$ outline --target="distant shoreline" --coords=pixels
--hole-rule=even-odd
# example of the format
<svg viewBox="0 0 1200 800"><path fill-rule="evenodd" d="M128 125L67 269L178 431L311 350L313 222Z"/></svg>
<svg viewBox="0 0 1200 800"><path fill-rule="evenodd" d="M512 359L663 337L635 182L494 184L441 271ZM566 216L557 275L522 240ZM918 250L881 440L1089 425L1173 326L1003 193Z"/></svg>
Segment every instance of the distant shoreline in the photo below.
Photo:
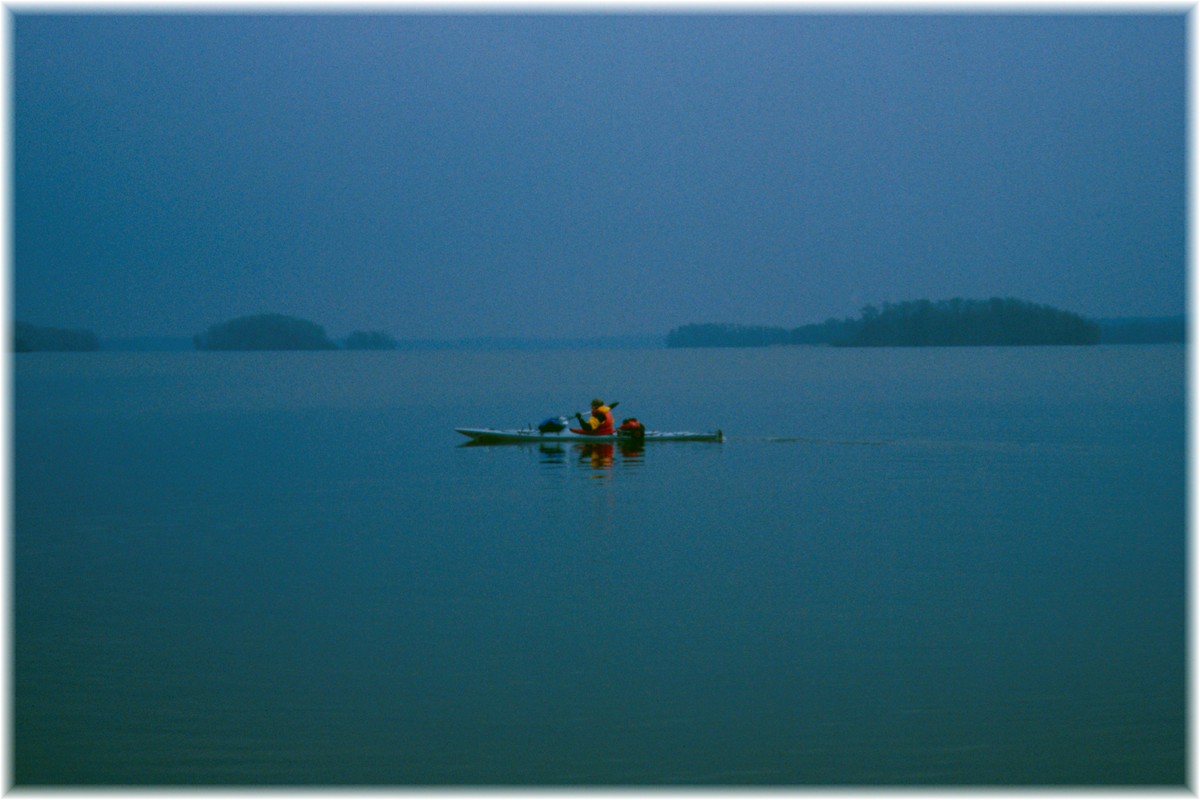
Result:
<svg viewBox="0 0 1200 800"><path fill-rule="evenodd" d="M496 337L478 337L447 339L400 339L390 351L486 350L538 350L641 349L665 349L664 336L660 335L620 336L564 338ZM100 340L100 351L113 352L198 352L191 337L115 337ZM229 352L252 352L248 351L224 351Z"/></svg>
<svg viewBox="0 0 1200 800"><path fill-rule="evenodd" d="M544 338L481 337L452 339L417 339L397 340L396 351L495 350L528 350L667 349L664 336L644 335L589 338ZM1186 343L1186 315L1164 317L1110 318L1095 320L1101 327L1100 345ZM190 337L126 337L100 340L100 352L197 352ZM788 345L795 347L813 346L822 348L827 345Z"/></svg>
<svg viewBox="0 0 1200 800"><path fill-rule="evenodd" d="M495 350L532 350L667 349L665 335L632 335L626 336L538 338L528 337L474 337L447 339L398 339L395 351ZM1187 315L1174 316L1110 318L1097 319L1101 332L1100 345L1186 343ZM143 337L99 338L99 349L91 352L197 352L192 337ZM823 347L828 345L780 345L796 347L808 346Z"/></svg>
<svg viewBox="0 0 1200 800"><path fill-rule="evenodd" d="M694 323L675 328L667 336L666 347L680 349L787 346L870 347L1090 346L1117 344L1187 343L1187 319L1185 315L1088 319L1074 313L1009 298L978 301L957 299L946 301L915 301L884 305L882 310L867 305L859 319L830 319L822 323L803 325L795 328L724 323Z"/></svg>

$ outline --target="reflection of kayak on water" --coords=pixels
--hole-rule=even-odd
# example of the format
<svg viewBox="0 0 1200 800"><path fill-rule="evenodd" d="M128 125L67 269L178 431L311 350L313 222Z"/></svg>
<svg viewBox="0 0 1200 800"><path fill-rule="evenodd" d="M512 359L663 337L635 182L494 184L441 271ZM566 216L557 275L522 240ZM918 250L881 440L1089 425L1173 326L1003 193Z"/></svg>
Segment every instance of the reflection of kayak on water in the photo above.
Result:
<svg viewBox="0 0 1200 800"><path fill-rule="evenodd" d="M506 430L485 428L455 428L457 432L480 444L521 443L588 443L635 442L634 438L622 433L603 435L580 434L569 430L554 432L543 432L536 428L510 429ZM673 432L653 431L646 431L643 436L637 438L636 442L675 441L699 441L722 442L724 433L718 430L714 432L699 432L677 431Z"/></svg>

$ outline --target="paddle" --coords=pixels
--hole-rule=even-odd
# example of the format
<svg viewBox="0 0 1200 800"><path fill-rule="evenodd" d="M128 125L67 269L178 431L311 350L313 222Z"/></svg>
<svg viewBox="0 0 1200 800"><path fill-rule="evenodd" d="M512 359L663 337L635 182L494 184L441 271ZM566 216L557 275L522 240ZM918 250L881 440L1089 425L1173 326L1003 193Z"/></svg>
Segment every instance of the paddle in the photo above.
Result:
<svg viewBox="0 0 1200 800"><path fill-rule="evenodd" d="M619 405L619 400L610 404L607 404L609 409L613 409ZM582 421L582 417L581 413L577 412L573 415Z"/></svg>
<svg viewBox="0 0 1200 800"><path fill-rule="evenodd" d="M557 432L566 426L559 423L555 423L554 427L546 427L553 421L549 419L537 427L543 433ZM579 420L581 425L584 421L582 415L576 412L573 416ZM619 401L612 403L608 406L610 410L619 405ZM556 419L565 420L569 419L569 415L562 415ZM533 428L532 424L528 427Z"/></svg>

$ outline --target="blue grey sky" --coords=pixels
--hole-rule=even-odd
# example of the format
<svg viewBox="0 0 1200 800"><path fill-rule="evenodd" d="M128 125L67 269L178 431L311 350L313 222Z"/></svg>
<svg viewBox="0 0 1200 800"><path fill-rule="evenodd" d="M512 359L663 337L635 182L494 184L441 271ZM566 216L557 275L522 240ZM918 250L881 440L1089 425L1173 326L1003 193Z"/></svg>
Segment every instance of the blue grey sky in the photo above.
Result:
<svg viewBox="0 0 1200 800"><path fill-rule="evenodd" d="M546 13L321 15L13 13L13 316L36 324L90 328L102 337L191 335L235 316L270 311L312 319L334 336L375 328L405 339L480 336L560 337L660 333L693 321L792 326L857 314L863 305L923 298L1012 296L1097 317L1183 313L1186 303L1185 14L916 14L817 13L798 9L759 14Z"/></svg>

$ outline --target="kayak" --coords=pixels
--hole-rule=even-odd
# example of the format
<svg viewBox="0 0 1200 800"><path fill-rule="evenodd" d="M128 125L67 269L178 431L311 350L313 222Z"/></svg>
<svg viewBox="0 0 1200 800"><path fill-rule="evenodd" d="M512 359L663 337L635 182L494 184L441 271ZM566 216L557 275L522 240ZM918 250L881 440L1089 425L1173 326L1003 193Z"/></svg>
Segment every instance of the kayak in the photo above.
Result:
<svg viewBox="0 0 1200 800"><path fill-rule="evenodd" d="M719 430L712 432L696 432L680 431L674 432L646 431L643 438L639 440L625 434L598 435L582 434L566 430L559 432L542 432L535 428L501 430L485 428L456 428L455 431L479 443L497 443L520 442L545 443L570 442L593 442L684 441L723 441L723 433Z"/></svg>

